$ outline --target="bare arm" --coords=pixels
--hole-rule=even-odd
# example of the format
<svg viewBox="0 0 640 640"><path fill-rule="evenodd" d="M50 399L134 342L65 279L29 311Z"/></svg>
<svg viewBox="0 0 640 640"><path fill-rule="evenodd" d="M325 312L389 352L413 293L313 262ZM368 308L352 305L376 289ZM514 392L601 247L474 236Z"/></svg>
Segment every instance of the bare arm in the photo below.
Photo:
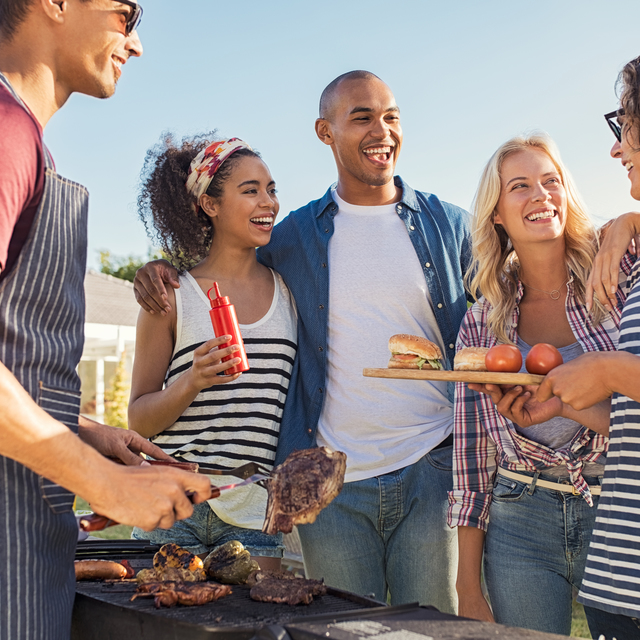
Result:
<svg viewBox="0 0 640 640"><path fill-rule="evenodd" d="M495 622L491 610L483 594L481 584L481 572L485 534L484 530L473 527L461 526L458 529L458 538L459 558L456 588L459 598L459 607L458 614L461 616L489 622Z"/></svg>
<svg viewBox="0 0 640 640"><path fill-rule="evenodd" d="M160 526L167 529L175 520L189 517L194 509L185 492L195 491L194 502L202 502L211 496L210 482L207 477L171 469L158 469L151 467L127 467L110 462L61 423L55 420L35 403L7 368L0 363L0 404L3 408L0 418L0 454L18 461L36 473L46 477L88 500L95 510L123 524L137 525L147 530Z"/></svg>
<svg viewBox="0 0 640 640"><path fill-rule="evenodd" d="M159 460L173 460L166 454L161 449L132 430L107 426L80 415L79 420L79 435L82 440L106 457L119 460L124 464L136 466L145 462L140 454L145 454Z"/></svg>
<svg viewBox="0 0 640 640"><path fill-rule="evenodd" d="M195 350L193 365L172 384L163 389L164 378L172 356L174 344L175 309L165 315L151 314L141 311L137 322L135 354L129 410L129 427L146 438L154 436L176 422L201 391L213 385L226 383L238 378L240 374L222 377L218 374L239 362L238 357L223 363L221 359L238 349L237 344L220 350L216 348L229 340L229 335L207 341ZM174 291L169 291L169 302L174 302Z"/></svg>
<svg viewBox="0 0 640 640"><path fill-rule="evenodd" d="M558 397L550 396L542 403L537 396L537 387L533 386L522 387L518 386L508 389L495 385L489 385L469 384L471 389L490 396L498 411L505 417L520 427L525 428L545 422L556 416L561 416L575 421L598 433L608 436L609 424L610 401L606 399L592 407L576 410L561 401Z"/></svg>
<svg viewBox="0 0 640 640"><path fill-rule="evenodd" d="M627 352L619 351L617 352L594 352L585 354L568 363L554 369L545 377L537 393L538 400L543 401L555 395L574 409L578 410L590 407L608 398L616 391L640 403L640 357Z"/></svg>
<svg viewBox="0 0 640 640"><path fill-rule="evenodd" d="M591 407L579 410L573 409L570 405L563 403L563 407L562 416L575 421L587 427L595 432L608 437L609 435L611 400L607 398L596 404Z"/></svg>
<svg viewBox="0 0 640 640"><path fill-rule="evenodd" d="M588 310L592 307L594 293L607 309L611 310L611 305L615 304L620 270L620 263L625 253L632 248L636 256L640 230L640 212L630 212L616 218L603 232L604 239L594 260L586 288L586 300Z"/></svg>

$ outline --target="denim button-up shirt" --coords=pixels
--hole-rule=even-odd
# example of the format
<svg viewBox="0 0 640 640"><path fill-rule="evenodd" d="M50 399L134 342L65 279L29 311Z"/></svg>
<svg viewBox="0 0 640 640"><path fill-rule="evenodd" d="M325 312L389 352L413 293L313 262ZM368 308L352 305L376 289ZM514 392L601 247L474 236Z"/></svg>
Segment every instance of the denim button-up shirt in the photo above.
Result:
<svg viewBox="0 0 640 640"><path fill-rule="evenodd" d="M327 318L329 297L328 243L334 231L334 218L339 208L333 199L330 188L323 197L291 213L274 228L270 243L258 250L259 261L279 271L295 298L298 310L298 354L293 369L281 427L276 463L281 463L292 450L314 447L316 442L316 431L324 397L326 373L327 335ZM470 262L469 214L463 209L439 200L435 195L412 190L400 177L395 177L395 184L402 189L402 200L396 204L396 212L403 221L422 267L438 325L445 345L448 368L452 366L458 329L467 310L467 299L462 279Z"/></svg>

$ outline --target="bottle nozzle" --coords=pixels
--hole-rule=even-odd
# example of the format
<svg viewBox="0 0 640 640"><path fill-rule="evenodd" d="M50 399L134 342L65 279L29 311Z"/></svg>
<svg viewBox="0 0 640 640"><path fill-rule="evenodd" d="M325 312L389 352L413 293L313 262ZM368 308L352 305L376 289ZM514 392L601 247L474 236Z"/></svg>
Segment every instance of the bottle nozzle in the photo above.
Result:
<svg viewBox="0 0 640 640"><path fill-rule="evenodd" d="M212 287L208 290L207 295L210 301L212 308L220 305L229 304L227 297L222 297L220 293L218 283L214 282ZM211 298L211 294L212 290L215 294L215 298Z"/></svg>

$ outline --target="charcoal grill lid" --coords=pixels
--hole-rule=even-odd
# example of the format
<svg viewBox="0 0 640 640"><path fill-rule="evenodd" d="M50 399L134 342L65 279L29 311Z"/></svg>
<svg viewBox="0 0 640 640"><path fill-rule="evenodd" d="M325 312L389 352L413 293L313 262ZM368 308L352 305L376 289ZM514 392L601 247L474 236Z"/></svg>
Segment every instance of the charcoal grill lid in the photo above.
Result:
<svg viewBox="0 0 640 640"><path fill-rule="evenodd" d="M267 625L258 630L251 640L291 640L291 637L284 628L278 625Z"/></svg>
<svg viewBox="0 0 640 640"><path fill-rule="evenodd" d="M350 611L352 612L329 613L313 616L308 616L300 620L301 625L305 627L318 625L324 623L335 623L339 621L343 622L347 620L365 618L368 620L380 616L389 615L390 610L394 614L414 609L418 607L418 603L413 603L391 607L383 603L379 603L380 607L369 609L364 613L360 610ZM268 625L260 628L250 640L293 640L293 638L284 627L277 625ZM342 593L352 596L361 597L349 592L328 588L328 592L331 591ZM297 627L295 620L285 626L288 627ZM305 638L314 636L307 636L303 633ZM326 639L326 630L323 637ZM327 629L324 625L323 629Z"/></svg>
<svg viewBox="0 0 640 640"><path fill-rule="evenodd" d="M443 613L432 607L421 607L414 605L403 605L399 607L389 607L385 609L363 610L338 614L330 621L309 620L284 624L289 637L280 640L451 640L563 640L567 637L463 618ZM260 640L276 640L272 637Z"/></svg>

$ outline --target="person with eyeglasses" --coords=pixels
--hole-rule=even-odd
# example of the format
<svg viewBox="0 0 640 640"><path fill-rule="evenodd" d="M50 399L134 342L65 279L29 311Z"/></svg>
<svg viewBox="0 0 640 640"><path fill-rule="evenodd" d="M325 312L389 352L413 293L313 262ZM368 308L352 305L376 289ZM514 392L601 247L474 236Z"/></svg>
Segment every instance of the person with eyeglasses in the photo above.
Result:
<svg viewBox="0 0 640 640"><path fill-rule="evenodd" d="M634 640L640 637L640 383L640 261L636 262L624 284L630 291L622 313L618 352L585 354L576 360L552 370L540 386L537 396L541 402L555 396L575 409L583 409L603 400L611 399L609 438L610 446L605 468L604 480L584 576L578 599L585 607L593 637L603 636L608 640ZM618 81L622 89L619 109L605 116L616 138L610 153L613 158L620 160L629 177L631 197L640 201L640 57L628 62L620 74ZM637 239L640 231L640 213L632 212L618 218L608 230L589 279L588 298L612 303L612 291L617 285L616 270L629 242Z"/></svg>
<svg viewBox="0 0 640 640"><path fill-rule="evenodd" d="M88 195L84 187L59 176L41 136L48 121L74 91L103 99L113 94L124 64L132 57L139 57L143 51L136 30L142 11L137 2L107 0L0 0L0 541L0 639L68 640L75 589L73 558L79 531L72 508L75 493L84 496L95 510L119 522L150 529L171 526L176 519L189 517L194 509L185 492L194 491L193 501L199 503L211 496L210 481L204 476L148 466L139 454L145 453L161 459L169 457L135 433L98 424L79 416L80 384L76 369L82 353L84 335L84 276L86 267ZM104 456L121 460L122 466Z"/></svg>

